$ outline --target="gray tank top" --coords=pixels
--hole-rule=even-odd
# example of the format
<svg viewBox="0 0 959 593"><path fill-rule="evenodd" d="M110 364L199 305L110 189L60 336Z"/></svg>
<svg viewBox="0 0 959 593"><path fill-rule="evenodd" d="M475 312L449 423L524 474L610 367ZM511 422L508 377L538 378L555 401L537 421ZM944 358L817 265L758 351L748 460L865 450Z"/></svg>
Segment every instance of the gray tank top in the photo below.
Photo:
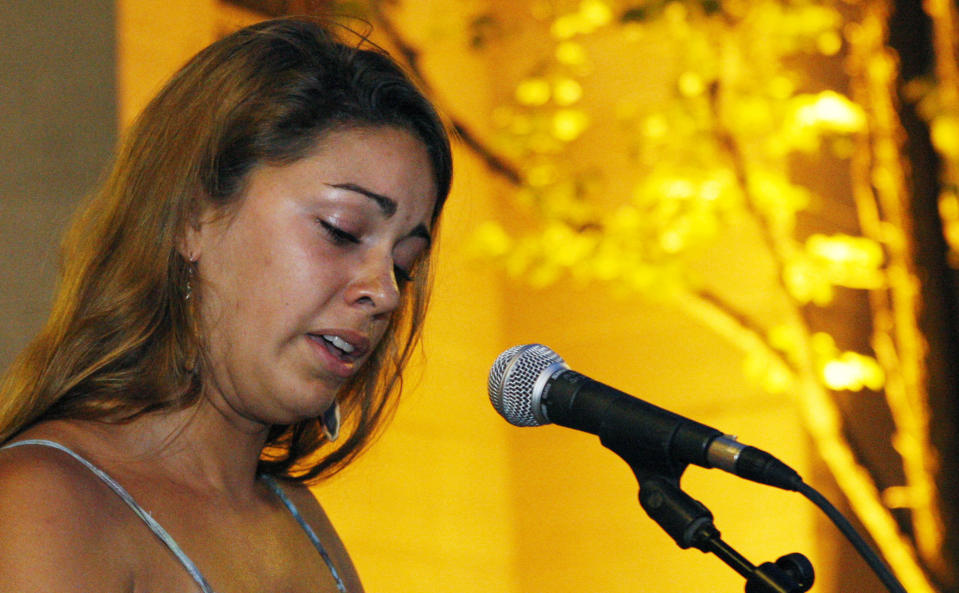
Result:
<svg viewBox="0 0 959 593"><path fill-rule="evenodd" d="M182 550L165 529L150 516L119 483L99 468L67 447L54 441L39 439L31 439L8 444L0 449L29 445L47 446L60 450L71 456L87 468L113 490L172 552L204 593L214 593L211 587L190 558ZM346 588L330 557L312 528L303 518L294 504L286 495L272 477L262 473L260 477L273 493L277 495L304 531L330 570L340 593L346 593Z"/></svg>

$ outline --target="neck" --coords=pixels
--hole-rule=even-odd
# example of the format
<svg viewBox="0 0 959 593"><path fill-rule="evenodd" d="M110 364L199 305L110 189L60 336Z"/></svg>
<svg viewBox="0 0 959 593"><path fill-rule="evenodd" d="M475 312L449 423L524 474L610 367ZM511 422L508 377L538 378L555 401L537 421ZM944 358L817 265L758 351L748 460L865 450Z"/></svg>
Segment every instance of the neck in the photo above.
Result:
<svg viewBox="0 0 959 593"><path fill-rule="evenodd" d="M218 410L202 397L196 405L183 410L146 415L125 425L105 428L107 432L119 429L121 452L116 454L135 463L139 461L166 474L171 480L202 491L228 492L235 496L253 493L259 456L265 444L269 426L237 423Z"/></svg>

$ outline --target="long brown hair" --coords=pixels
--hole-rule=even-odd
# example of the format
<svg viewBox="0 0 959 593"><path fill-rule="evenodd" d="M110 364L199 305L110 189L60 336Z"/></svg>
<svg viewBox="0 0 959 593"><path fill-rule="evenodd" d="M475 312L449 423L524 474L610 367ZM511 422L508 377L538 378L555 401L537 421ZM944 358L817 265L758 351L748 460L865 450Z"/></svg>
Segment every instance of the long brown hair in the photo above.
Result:
<svg viewBox="0 0 959 593"><path fill-rule="evenodd" d="M232 34L209 46L179 70L136 120L120 149L110 176L77 214L63 241L60 281L48 322L6 373L0 386L0 444L29 426L47 419L66 418L124 422L151 412L189 407L199 399L203 380L202 350L186 291L192 266L175 249L183 231L205 207L227 209L241 197L248 172L259 163L284 166L306 156L324 134L339 128L393 126L407 130L424 143L431 159L438 199L433 215L434 225L451 186L452 164L448 135L434 108L405 73L385 53L363 40L348 45L322 24L311 19L288 18L262 22ZM367 445L391 411L401 384L401 373L417 341L428 299L429 261L424 259L385 336L361 371L337 396L344 413L344 434L334 447L326 445L318 419L271 428L260 465L262 472L303 482L328 475L350 462Z"/></svg>

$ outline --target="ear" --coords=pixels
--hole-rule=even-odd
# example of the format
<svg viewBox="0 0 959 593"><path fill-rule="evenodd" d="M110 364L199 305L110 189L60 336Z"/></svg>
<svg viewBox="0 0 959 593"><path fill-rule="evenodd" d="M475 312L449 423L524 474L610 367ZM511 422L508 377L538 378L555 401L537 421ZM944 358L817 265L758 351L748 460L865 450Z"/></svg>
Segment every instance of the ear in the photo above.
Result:
<svg viewBox="0 0 959 593"><path fill-rule="evenodd" d="M183 226L177 236L176 243L176 249L181 257L188 262L195 263L200 257L202 253L202 235L203 223L195 202Z"/></svg>
<svg viewBox="0 0 959 593"><path fill-rule="evenodd" d="M194 263L200 259L201 251L200 230L191 225L187 225L186 227L179 235L176 242L176 249L180 256L187 262Z"/></svg>

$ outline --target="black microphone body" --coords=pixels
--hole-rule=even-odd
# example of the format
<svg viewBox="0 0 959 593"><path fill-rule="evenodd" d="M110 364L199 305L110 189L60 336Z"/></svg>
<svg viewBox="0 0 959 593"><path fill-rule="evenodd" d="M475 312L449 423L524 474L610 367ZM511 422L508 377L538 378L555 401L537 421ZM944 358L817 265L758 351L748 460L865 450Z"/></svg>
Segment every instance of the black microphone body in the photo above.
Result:
<svg viewBox="0 0 959 593"><path fill-rule="evenodd" d="M509 422L521 426L532 426L553 423L599 436L602 444L622 457L637 474L654 474L678 479L688 464L721 469L750 480L789 490L798 490L803 484L801 477L787 465L762 450L741 444L721 431L643 401L569 369L565 362L549 348L536 344L513 347L503 353L494 364L489 381L490 398L494 406Z"/></svg>
<svg viewBox="0 0 959 593"><path fill-rule="evenodd" d="M550 422L599 436L603 445L632 461L638 461L650 471L679 475L687 463L711 467L708 457L710 443L723 435L720 431L633 397L572 370L562 370L546 380L540 399L544 415Z"/></svg>

